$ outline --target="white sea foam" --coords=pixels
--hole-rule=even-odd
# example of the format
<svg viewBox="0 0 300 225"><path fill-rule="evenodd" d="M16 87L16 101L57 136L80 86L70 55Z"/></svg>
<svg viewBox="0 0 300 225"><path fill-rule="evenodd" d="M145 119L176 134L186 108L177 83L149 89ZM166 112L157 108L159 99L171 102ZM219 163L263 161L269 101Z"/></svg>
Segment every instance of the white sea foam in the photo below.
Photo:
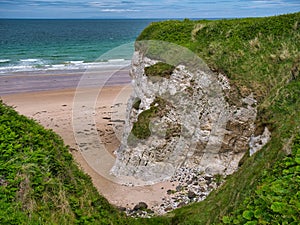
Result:
<svg viewBox="0 0 300 225"><path fill-rule="evenodd" d="M64 63L69 64L82 64L85 62L83 61L67 61Z"/></svg>
<svg viewBox="0 0 300 225"><path fill-rule="evenodd" d="M35 62L40 61L40 59L20 59L21 62Z"/></svg>
<svg viewBox="0 0 300 225"><path fill-rule="evenodd" d="M0 67L0 74L11 73L15 72L46 71L58 71L63 70L61 71L74 70L86 70L93 69L91 70L99 69L103 69L118 66L124 67L130 65L131 60L119 59L113 59L103 62L99 62L95 61L95 62L73 61L67 61L62 64L51 64L51 62L40 59L24 59L16 65L12 65Z"/></svg>
<svg viewBox="0 0 300 225"><path fill-rule="evenodd" d="M108 62L121 62L126 60L124 59L112 59L108 60Z"/></svg>
<svg viewBox="0 0 300 225"><path fill-rule="evenodd" d="M10 59L0 59L0 63L3 63L10 62Z"/></svg>

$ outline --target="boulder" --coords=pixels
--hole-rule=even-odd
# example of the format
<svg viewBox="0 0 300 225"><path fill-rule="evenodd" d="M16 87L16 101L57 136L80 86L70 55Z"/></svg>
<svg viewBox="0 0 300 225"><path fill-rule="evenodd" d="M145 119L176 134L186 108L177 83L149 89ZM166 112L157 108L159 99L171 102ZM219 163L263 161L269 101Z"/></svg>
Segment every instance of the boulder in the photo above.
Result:
<svg viewBox="0 0 300 225"><path fill-rule="evenodd" d="M133 210L137 211L140 210L144 210L148 208L148 205L144 202L140 202L134 206Z"/></svg>

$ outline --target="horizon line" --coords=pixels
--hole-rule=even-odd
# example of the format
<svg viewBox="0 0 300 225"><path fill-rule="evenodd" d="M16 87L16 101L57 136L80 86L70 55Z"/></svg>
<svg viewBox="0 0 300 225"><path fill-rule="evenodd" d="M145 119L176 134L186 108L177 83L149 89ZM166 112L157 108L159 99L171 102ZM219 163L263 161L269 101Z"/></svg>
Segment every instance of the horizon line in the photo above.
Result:
<svg viewBox="0 0 300 225"><path fill-rule="evenodd" d="M273 14L275 15L257 16L243 16L223 17L195 17L191 18L183 17L171 17L165 18L167 17L159 18L142 18L144 17L136 18L117 17L105 18L71 18L73 17L67 18L50 18L52 17L46 18L38 18L20 17L0 17L0 20L7 19L13 19L17 20L21 19L28 20L171 20L169 19L174 20L172 19L182 20L186 19L191 20L212 19L236 19L251 18L255 18L268 17L284 15L286 14Z"/></svg>

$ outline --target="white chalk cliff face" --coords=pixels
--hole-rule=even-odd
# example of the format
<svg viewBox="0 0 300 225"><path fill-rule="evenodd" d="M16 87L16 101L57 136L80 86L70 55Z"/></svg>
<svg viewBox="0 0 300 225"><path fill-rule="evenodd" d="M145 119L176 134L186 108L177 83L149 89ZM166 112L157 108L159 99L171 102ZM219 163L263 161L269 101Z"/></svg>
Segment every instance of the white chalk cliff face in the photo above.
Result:
<svg viewBox="0 0 300 225"><path fill-rule="evenodd" d="M255 131L256 107L256 100L250 96L241 100L239 105L228 103L228 93L231 87L229 81L224 75L215 73L195 67L192 72L187 65L178 63L172 70L168 76L153 76L146 73L147 69L159 64L159 60L148 59L142 51L137 50L134 54L130 73L132 78L133 92L128 104L126 123L120 148L116 152L116 162L110 173L116 176L132 176L145 182L151 184L168 179L181 167L197 168L209 174L231 174L238 168L239 161L249 149L249 142Z"/></svg>

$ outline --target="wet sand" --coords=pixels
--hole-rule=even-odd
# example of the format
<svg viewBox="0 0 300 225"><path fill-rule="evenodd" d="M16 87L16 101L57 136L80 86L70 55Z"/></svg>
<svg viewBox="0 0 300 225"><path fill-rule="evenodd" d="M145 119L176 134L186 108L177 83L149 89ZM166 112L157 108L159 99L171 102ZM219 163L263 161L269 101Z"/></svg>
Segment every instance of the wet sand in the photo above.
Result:
<svg viewBox="0 0 300 225"><path fill-rule="evenodd" d="M90 88L102 86L125 85L130 83L130 78L128 75L128 67L123 68L113 67L98 71L97 70L93 71L83 72L78 71L74 72L71 71L67 72L61 72L57 71L50 74L48 73L40 73L36 74L28 72L19 72L12 74L4 75L0 73L0 96L11 94L54 90L60 90L65 89L76 88L81 80L88 77L87 81L85 85Z"/></svg>
<svg viewBox="0 0 300 225"><path fill-rule="evenodd" d="M26 116L34 119L48 129L51 129L60 135L66 144L70 146L70 150L79 166L91 177L94 184L98 191L109 200L112 204L129 208L133 208L135 204L141 201L145 202L153 209L158 208L163 201L162 198L167 197L167 189L175 189L175 184L170 182L164 182L149 186L130 187L114 183L100 175L102 171L97 171L97 168L91 167L82 153L83 148L79 146L75 138L73 124L74 120L81 122L80 118L74 118L73 109L75 94L79 91L76 87L82 78L82 74L75 74L36 75L0 76L0 97L6 104L14 106L17 111ZM92 79L88 80L79 90L87 95L100 92L94 105L94 113L95 123L93 127L83 130L84 134L88 137L92 130L98 133L100 140L104 145L106 150L112 155L119 146L125 119L126 107L127 101L131 93L130 79L128 75L128 70L122 70L112 76L103 77L102 81L98 78L96 79L97 83ZM97 149L90 148L89 151L97 151ZM82 119L82 126L86 125Z"/></svg>

